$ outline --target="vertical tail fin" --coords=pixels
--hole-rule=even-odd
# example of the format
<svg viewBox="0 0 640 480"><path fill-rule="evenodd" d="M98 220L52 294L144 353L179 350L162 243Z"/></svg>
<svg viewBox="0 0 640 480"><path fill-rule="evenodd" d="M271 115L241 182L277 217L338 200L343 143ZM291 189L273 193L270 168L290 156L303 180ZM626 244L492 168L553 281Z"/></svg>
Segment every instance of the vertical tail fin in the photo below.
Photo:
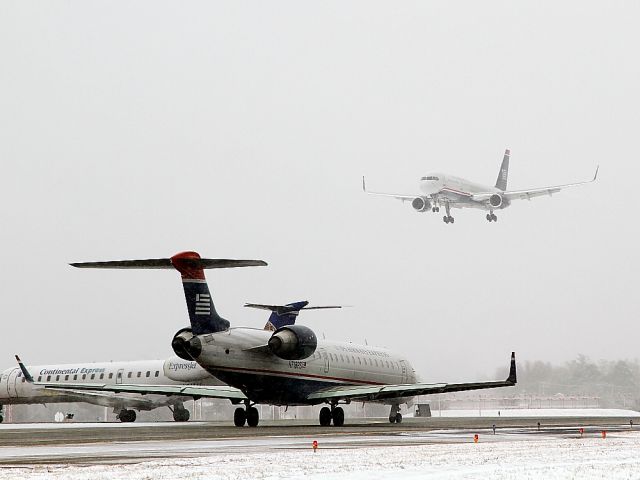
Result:
<svg viewBox="0 0 640 480"><path fill-rule="evenodd" d="M507 188L508 174L509 166L510 150L506 148L502 163L496 182L495 187L500 190L504 192Z"/></svg>
<svg viewBox="0 0 640 480"><path fill-rule="evenodd" d="M334 306L316 306L308 307L308 301L300 301L282 305L271 305L247 303L246 302L245 307L255 308L259 309L268 310L272 312L264 328L264 330L274 331L286 326L295 324L299 312L303 309L307 310L328 309L342 308L342 306L332 305Z"/></svg>
<svg viewBox="0 0 640 480"><path fill-rule="evenodd" d="M230 322L219 315L216 310L209 290L202 266L197 262L202 259L197 252L183 252L173 256L170 260L175 269L179 271L181 275L185 297L193 334L196 335L219 332L226 330L230 327Z"/></svg>

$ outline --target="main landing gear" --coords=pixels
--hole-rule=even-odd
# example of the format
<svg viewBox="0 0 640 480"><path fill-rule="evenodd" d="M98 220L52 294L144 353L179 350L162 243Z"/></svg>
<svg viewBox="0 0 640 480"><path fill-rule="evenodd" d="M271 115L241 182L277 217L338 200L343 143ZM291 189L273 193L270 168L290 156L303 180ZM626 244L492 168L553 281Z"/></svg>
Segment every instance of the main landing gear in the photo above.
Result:
<svg viewBox="0 0 640 480"><path fill-rule="evenodd" d="M333 422L333 426L339 427L344 425L344 411L341 407L332 404L331 407L326 407L321 408L319 415L319 422L321 426L328 426Z"/></svg>
<svg viewBox="0 0 640 480"><path fill-rule="evenodd" d="M117 417L121 422L126 423L135 422L137 416L135 411L133 410L122 409L118 415Z"/></svg>
<svg viewBox="0 0 640 480"><path fill-rule="evenodd" d="M246 408L239 407L235 410L234 415L234 422L235 426L240 427L244 426L245 422L249 427L256 427L259 422L259 414L258 410L247 401L246 404Z"/></svg>
<svg viewBox="0 0 640 480"><path fill-rule="evenodd" d="M187 422L190 418L190 412L185 408L183 404L179 404L175 405L172 411L174 421L179 422Z"/></svg>
<svg viewBox="0 0 640 480"><path fill-rule="evenodd" d="M486 215L486 217L487 221L492 222L497 222L497 217L492 211Z"/></svg>
<svg viewBox="0 0 640 480"><path fill-rule="evenodd" d="M389 416L389 422L393 424L394 423L398 423L398 424L402 422L402 416L399 410L400 410L400 406L397 404L395 404L391 406L391 410Z"/></svg>
<svg viewBox="0 0 640 480"><path fill-rule="evenodd" d="M450 211L450 206L448 202L445 203L446 214L447 215L443 216L443 221L447 224L451 223L452 225L454 222L454 217L451 216Z"/></svg>

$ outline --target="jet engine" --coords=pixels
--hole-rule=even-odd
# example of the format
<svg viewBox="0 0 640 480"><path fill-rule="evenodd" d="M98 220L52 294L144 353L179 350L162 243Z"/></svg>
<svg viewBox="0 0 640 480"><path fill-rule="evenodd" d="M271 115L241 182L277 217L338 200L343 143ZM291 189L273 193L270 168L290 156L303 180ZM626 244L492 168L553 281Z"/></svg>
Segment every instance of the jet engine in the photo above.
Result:
<svg viewBox="0 0 640 480"><path fill-rule="evenodd" d="M492 207L494 208L498 208L502 206L503 202L503 198L500 194L496 193L489 198L489 202Z"/></svg>
<svg viewBox="0 0 640 480"><path fill-rule="evenodd" d="M424 197L416 197L412 202L412 206L415 210L419 212L423 212L427 211L431 209L431 205L428 199Z"/></svg>
<svg viewBox="0 0 640 480"><path fill-rule="evenodd" d="M172 348L175 354L180 358L184 360L191 361L199 356L201 352L201 345L199 339L193 335L192 330L189 326L178 331L174 336L171 343Z"/></svg>
<svg viewBox="0 0 640 480"><path fill-rule="evenodd" d="M276 330L269 340L268 343L269 348L274 355L286 360L299 360L304 359L312 355L315 351L317 347L317 339L315 334L310 328L300 325L289 325Z"/></svg>

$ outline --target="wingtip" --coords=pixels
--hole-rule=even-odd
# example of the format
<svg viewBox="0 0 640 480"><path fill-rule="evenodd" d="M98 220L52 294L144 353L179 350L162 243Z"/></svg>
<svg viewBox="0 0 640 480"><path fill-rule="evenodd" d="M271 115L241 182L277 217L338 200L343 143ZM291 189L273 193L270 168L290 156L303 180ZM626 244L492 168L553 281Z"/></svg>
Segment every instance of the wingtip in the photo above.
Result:
<svg viewBox="0 0 640 480"><path fill-rule="evenodd" d="M366 191L365 177L363 174L362 179L362 188L365 193Z"/></svg>
<svg viewBox="0 0 640 480"><path fill-rule="evenodd" d="M515 352L512 352L511 355L510 368L509 375L507 381L512 384L515 385L517 382L516 358Z"/></svg>
<svg viewBox="0 0 640 480"><path fill-rule="evenodd" d="M593 181L595 181L597 178L599 170L599 166L598 164L594 175Z"/></svg>

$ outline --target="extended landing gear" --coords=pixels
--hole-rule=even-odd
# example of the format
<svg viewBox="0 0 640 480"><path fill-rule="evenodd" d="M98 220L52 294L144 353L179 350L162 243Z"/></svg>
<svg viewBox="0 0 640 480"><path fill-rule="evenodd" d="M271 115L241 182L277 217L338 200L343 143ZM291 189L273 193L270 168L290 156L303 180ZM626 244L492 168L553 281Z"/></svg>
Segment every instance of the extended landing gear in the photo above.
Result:
<svg viewBox="0 0 640 480"><path fill-rule="evenodd" d="M488 213L486 216L487 221L492 222L497 222L497 216L492 212Z"/></svg>
<svg viewBox="0 0 640 480"><path fill-rule="evenodd" d="M126 423L135 422L137 416L135 411L133 410L132 410L122 409L118 415L118 418L121 422Z"/></svg>
<svg viewBox="0 0 640 480"><path fill-rule="evenodd" d="M432 208L432 212L435 213L439 212L440 210L439 206L435 206L433 207Z"/></svg>
<svg viewBox="0 0 640 480"><path fill-rule="evenodd" d="M3 413L3 407L4 406L0 405L0 423L2 423L4 419L3 415L4 411Z"/></svg>
<svg viewBox="0 0 640 480"><path fill-rule="evenodd" d="M234 413L234 422L235 426L240 427L244 426L245 422L249 427L256 427L259 422L259 413L256 407L250 406L247 402L246 409L241 407L237 408Z"/></svg>
<svg viewBox="0 0 640 480"><path fill-rule="evenodd" d="M450 211L450 206L448 202L444 204L446 205L445 206L446 214L447 215L443 216L443 221L447 224L451 223L452 225L454 222L454 217L451 216Z"/></svg>
<svg viewBox="0 0 640 480"><path fill-rule="evenodd" d="M328 426L333 422L333 426L339 427L344 425L344 410L338 406L332 405L331 408L327 407L323 407L320 411L319 416L319 422L321 426Z"/></svg>
<svg viewBox="0 0 640 480"><path fill-rule="evenodd" d="M173 410L173 415L174 421L179 422L187 422L190 418L190 412L182 405L176 405Z"/></svg>
<svg viewBox="0 0 640 480"><path fill-rule="evenodd" d="M391 410L389 416L389 422L393 424L394 423L398 423L398 424L402 422L402 416L399 410L400 410L400 406L396 404L391 406Z"/></svg>

